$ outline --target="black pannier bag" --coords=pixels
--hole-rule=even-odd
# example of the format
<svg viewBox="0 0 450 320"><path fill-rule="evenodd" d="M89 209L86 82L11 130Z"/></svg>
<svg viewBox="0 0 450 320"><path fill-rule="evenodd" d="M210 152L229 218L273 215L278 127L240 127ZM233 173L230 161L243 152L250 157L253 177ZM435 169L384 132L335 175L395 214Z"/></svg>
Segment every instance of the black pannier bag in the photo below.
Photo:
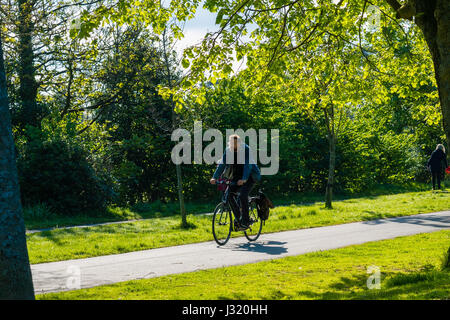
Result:
<svg viewBox="0 0 450 320"><path fill-rule="evenodd" d="M271 200L260 190L259 189L258 194L255 198L256 206L257 204L257 210L259 218L263 221L267 220L269 218L270 210L271 208L275 208Z"/></svg>

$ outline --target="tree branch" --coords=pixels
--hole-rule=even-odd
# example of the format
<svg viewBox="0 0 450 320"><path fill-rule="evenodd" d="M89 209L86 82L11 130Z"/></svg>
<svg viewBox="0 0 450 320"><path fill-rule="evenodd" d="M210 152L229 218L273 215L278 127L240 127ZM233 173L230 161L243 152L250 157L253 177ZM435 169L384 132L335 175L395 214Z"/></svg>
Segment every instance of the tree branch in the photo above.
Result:
<svg viewBox="0 0 450 320"><path fill-rule="evenodd" d="M397 0L386 0L387 3L393 8L396 13L396 17L397 19L404 18L402 19L412 20L416 13L414 1L410 0L408 0L405 4L401 5Z"/></svg>
<svg viewBox="0 0 450 320"><path fill-rule="evenodd" d="M401 4L396 0L386 0L387 3L392 7L395 12L397 12L397 11L401 6Z"/></svg>

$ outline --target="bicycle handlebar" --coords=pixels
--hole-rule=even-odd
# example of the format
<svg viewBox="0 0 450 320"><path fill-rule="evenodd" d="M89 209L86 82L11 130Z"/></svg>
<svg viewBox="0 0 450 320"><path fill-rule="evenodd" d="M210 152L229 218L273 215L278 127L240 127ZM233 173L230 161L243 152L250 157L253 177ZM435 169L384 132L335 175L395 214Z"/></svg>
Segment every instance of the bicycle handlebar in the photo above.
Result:
<svg viewBox="0 0 450 320"><path fill-rule="evenodd" d="M224 184L232 186L237 185L237 182L227 180L223 181L220 181L216 180L215 184L218 185Z"/></svg>

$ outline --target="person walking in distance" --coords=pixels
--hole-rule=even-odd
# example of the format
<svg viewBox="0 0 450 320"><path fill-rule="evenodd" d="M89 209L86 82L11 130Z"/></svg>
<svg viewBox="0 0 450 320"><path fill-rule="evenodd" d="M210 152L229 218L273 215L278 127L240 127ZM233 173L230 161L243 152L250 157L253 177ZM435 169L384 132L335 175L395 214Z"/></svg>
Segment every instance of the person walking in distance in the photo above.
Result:
<svg viewBox="0 0 450 320"><path fill-rule="evenodd" d="M447 169L448 165L446 157L445 148L442 144L438 144L435 149L432 153L427 163L427 166L432 176L432 180L433 190L436 190L436 184L438 189L441 189L441 181L442 167L442 163L443 161Z"/></svg>

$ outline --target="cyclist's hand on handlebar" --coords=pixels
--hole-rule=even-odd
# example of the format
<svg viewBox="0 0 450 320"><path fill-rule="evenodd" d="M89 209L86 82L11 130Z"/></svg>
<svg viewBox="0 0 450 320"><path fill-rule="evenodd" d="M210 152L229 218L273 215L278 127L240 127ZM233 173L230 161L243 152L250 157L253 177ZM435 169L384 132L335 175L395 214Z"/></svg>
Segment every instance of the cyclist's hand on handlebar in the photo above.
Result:
<svg viewBox="0 0 450 320"><path fill-rule="evenodd" d="M212 178L211 180L210 178L210 184L214 184L212 185L216 184L216 179Z"/></svg>
<svg viewBox="0 0 450 320"><path fill-rule="evenodd" d="M239 186L243 185L246 181L247 180L238 180L237 185Z"/></svg>

